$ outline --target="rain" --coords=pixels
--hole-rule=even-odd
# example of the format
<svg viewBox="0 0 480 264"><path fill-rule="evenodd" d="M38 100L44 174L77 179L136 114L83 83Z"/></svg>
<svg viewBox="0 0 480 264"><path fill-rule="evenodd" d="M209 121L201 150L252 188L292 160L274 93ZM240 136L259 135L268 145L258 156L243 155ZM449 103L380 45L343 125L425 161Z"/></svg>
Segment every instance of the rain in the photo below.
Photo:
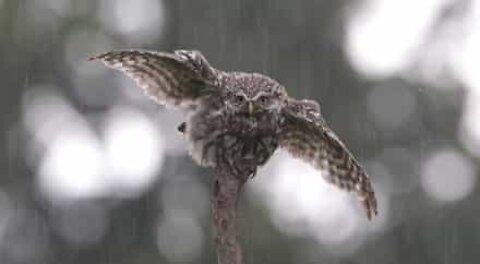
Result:
<svg viewBox="0 0 480 264"><path fill-rule="evenodd" d="M87 59L93 55L110 50L135 48L171 52L178 49L200 50L214 67L225 70L263 73L280 82L292 97L319 101L324 118L369 174L378 198L378 216L369 222L353 194L345 192L328 183L317 170L280 149L245 187L238 205L238 233L243 249L245 263L370 263L479 263L480 234L478 178L480 170L480 0L296 0L4 0L0 0L0 111L1 115L0 166L0 264L79 264L216 263L211 217L211 196L213 181L210 170L197 166L189 155L186 139L176 128L187 118L187 111L158 105L141 91L131 79Z"/></svg>

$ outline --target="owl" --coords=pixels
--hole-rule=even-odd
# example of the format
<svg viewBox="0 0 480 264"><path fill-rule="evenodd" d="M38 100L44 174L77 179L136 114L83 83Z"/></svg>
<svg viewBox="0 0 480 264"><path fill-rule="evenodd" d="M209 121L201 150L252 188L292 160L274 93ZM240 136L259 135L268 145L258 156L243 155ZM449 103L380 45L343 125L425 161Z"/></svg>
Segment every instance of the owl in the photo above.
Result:
<svg viewBox="0 0 480 264"><path fill-rule="evenodd" d="M277 148L282 148L295 157L302 159L321 171L326 180L342 189L355 193L361 202L369 220L377 213L377 204L375 194L368 176L365 171L341 141L327 125L321 115L319 104L310 100L299 100L289 97L284 87L272 78L258 73L228 72L213 68L199 51L179 50L169 53L139 50L120 50L108 52L92 57L91 60L99 60L109 67L121 71L133 79L140 88L157 103L164 105L184 108L188 110L187 120L179 125L178 130L184 134L189 143L189 151L194 160L201 166L227 168L230 173L244 181L254 176L258 168L267 162Z"/></svg>

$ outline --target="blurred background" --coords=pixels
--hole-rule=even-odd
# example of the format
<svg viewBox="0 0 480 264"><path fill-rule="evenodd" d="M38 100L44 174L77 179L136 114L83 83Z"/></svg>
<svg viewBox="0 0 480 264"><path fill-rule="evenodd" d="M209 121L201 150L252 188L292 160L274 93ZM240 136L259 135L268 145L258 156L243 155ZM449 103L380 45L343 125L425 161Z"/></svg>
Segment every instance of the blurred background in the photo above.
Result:
<svg viewBox="0 0 480 264"><path fill-rule="evenodd" d="M239 233L244 249L246 263L343 263L476 263L480 261L480 196L477 182L480 166L480 46L480 0L228 0L0 0L0 128L0 264L84 264L215 263L209 201L212 181L208 171L197 167L187 155L185 142L175 129L185 116L183 111L168 111L147 99L131 80L99 64L86 61L89 56L112 49L141 48L168 51L181 48L201 50L215 67L227 70L254 71L268 74L282 83L293 97L319 100L327 121L366 168L378 193L380 215L369 223L354 197L326 184L319 172L279 151L255 179L249 182L239 206Z"/></svg>

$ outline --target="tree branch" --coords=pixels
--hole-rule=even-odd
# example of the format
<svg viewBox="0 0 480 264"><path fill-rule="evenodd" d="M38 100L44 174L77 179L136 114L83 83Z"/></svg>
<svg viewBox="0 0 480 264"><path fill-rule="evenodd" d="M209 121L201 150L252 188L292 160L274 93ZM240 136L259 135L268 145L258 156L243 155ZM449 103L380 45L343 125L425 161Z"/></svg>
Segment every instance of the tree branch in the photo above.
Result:
<svg viewBox="0 0 480 264"><path fill-rule="evenodd" d="M237 240L236 233L236 204L243 185L248 177L237 177L231 173L227 168L215 168L215 182L213 194L212 208L214 221L216 249L217 253L218 264L242 264L242 252L241 247Z"/></svg>

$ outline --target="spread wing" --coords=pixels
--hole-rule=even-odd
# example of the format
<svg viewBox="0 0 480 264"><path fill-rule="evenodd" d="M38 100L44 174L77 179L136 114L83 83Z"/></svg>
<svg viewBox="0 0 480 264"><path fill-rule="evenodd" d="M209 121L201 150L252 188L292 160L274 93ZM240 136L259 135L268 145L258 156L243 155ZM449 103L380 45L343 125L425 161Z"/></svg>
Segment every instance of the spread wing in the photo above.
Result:
<svg viewBox="0 0 480 264"><path fill-rule="evenodd" d="M135 81L137 85L143 89L147 95L160 104L169 104L174 105L185 104L189 104L202 95L212 91L212 89L215 85L215 78L216 70L211 67L201 53L197 51L178 50L174 54L150 51L138 50L118 50L100 54L89 59L92 60L99 60L109 67L120 71L124 73Z"/></svg>
<svg viewBox="0 0 480 264"><path fill-rule="evenodd" d="M362 203L367 215L368 219L370 219L377 214L377 203L374 191L367 174L344 145L327 125L321 116L319 105L315 102L307 100L291 100L285 108L283 113L284 121L281 134L280 145L291 154L308 162L316 168L322 170L323 174L329 182L345 190L355 192Z"/></svg>

